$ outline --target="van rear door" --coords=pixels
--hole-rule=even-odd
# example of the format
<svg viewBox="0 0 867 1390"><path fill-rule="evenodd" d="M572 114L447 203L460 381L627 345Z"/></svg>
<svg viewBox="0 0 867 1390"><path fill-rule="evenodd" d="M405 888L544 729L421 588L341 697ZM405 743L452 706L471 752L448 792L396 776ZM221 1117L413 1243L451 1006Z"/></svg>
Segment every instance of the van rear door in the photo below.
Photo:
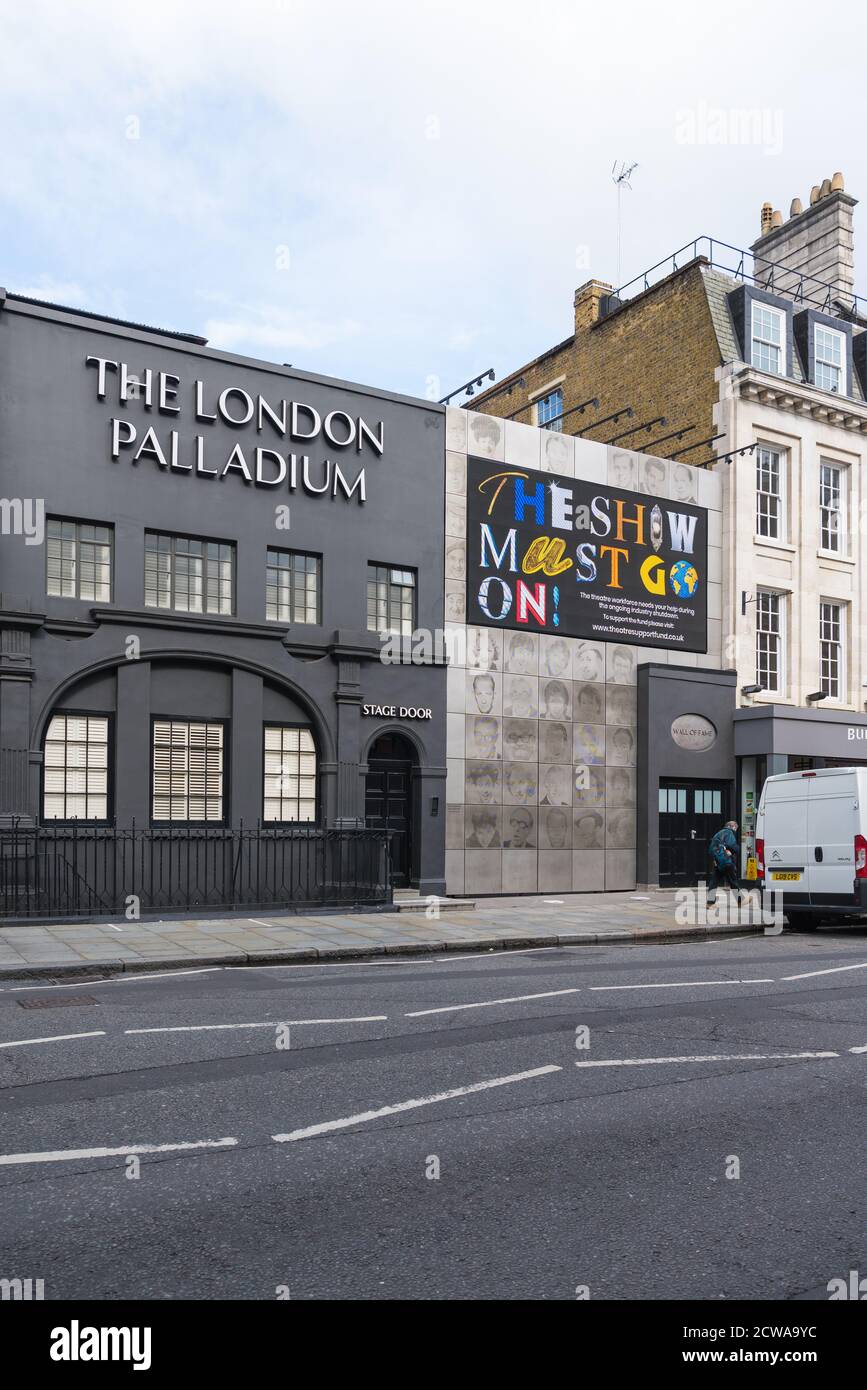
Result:
<svg viewBox="0 0 867 1390"><path fill-rule="evenodd" d="M776 892L798 896L806 895L808 799L809 783L801 778L784 777L767 779L763 794L763 828L766 886Z"/></svg>
<svg viewBox="0 0 867 1390"><path fill-rule="evenodd" d="M808 802L807 875L812 906L828 905L842 898L851 899L854 891L855 866L854 861L854 838L856 831L857 784L855 774L847 770L837 775L821 776L811 779Z"/></svg>

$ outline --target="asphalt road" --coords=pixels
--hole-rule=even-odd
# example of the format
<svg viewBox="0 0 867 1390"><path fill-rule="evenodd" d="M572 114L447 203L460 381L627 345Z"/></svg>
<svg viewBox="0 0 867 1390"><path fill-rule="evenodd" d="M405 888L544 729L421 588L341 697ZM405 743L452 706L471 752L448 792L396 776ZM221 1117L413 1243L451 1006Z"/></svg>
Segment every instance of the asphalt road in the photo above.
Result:
<svg viewBox="0 0 867 1390"><path fill-rule="evenodd" d="M657 945L600 946L361 964L222 969L71 985L7 985L0 993L0 1278L44 1278L46 1299L377 1299L571 1299L585 1286L593 1299L825 1299L827 1281L867 1267L864 1135L867 1068L867 930Z"/></svg>

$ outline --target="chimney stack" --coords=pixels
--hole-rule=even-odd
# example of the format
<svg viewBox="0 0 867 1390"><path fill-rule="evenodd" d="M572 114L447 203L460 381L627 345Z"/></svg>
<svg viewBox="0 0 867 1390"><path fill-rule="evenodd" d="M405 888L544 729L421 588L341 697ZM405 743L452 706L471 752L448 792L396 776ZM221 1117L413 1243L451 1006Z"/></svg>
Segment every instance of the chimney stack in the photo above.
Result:
<svg viewBox="0 0 867 1390"><path fill-rule="evenodd" d="M842 172L837 172L812 187L807 208L803 209L799 198L793 199L788 222L766 202L761 208L761 234L751 247L756 260L754 271L756 282L784 295L795 296L801 284L797 274L786 275L786 271L800 272L805 276L832 286L835 292L833 298L850 299L854 294L854 256L853 211L857 201L845 192ZM803 287L804 298L819 303L825 298L825 290L807 280Z"/></svg>
<svg viewBox="0 0 867 1390"><path fill-rule="evenodd" d="M600 316L600 303L603 298L611 293L613 289L612 285L592 279L576 289L574 297L574 309L575 331L579 332L590 327L593 323L597 322Z"/></svg>

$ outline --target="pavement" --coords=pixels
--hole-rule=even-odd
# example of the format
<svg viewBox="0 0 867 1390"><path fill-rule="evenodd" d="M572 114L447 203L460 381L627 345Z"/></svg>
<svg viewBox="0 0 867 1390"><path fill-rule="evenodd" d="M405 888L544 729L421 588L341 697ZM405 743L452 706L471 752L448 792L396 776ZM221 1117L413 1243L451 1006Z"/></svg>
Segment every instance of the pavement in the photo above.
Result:
<svg viewBox="0 0 867 1390"><path fill-rule="evenodd" d="M52 976L58 978L94 971L107 974L200 964L257 964L279 961L349 959L436 951L513 949L536 945L562 946L636 940L681 939L733 931L763 930L737 919L729 924L724 897L712 925L679 923L678 898L674 891L480 899L472 911L438 898L424 911L297 915L196 917L149 921L0 924L0 979Z"/></svg>
<svg viewBox="0 0 867 1390"><path fill-rule="evenodd" d="M867 1190L864 1183L864 1089L867 1078L867 930L834 928L811 933L635 942L249 967L207 966L75 982L0 982L0 1279L44 1279L44 1300L70 1299L613 1300L828 1300L830 1282L867 1269ZM776 1322L816 1321L793 1311Z"/></svg>

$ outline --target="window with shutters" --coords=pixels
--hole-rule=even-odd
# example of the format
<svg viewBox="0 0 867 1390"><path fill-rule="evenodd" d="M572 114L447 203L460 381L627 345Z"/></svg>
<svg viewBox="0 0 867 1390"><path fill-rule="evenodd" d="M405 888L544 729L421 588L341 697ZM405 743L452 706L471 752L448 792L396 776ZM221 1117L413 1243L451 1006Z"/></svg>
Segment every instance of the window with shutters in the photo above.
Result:
<svg viewBox="0 0 867 1390"><path fill-rule="evenodd" d="M317 757L312 731L304 727L267 725L264 730L264 821L269 822L316 822L316 807Z"/></svg>
<svg viewBox="0 0 867 1390"><path fill-rule="evenodd" d="M230 543L213 540L145 531L145 606L190 613L232 615L234 606L235 547Z"/></svg>
<svg viewBox="0 0 867 1390"><path fill-rule="evenodd" d="M313 554L268 548L266 560L266 619L275 621L292 623L318 624L320 611L321 558Z"/></svg>
<svg viewBox="0 0 867 1390"><path fill-rule="evenodd" d="M109 730L109 716L58 714L51 718L45 740L43 784L43 820L108 820Z"/></svg>
<svg viewBox="0 0 867 1390"><path fill-rule="evenodd" d="M388 632L410 637L415 629L416 613L416 576L414 570L401 569L369 562L367 574L367 630L378 632Z"/></svg>
<svg viewBox="0 0 867 1390"><path fill-rule="evenodd" d="M48 517L46 521L46 594L52 597L66 597L97 602L111 602L112 541L113 527L76 521L58 517Z"/></svg>
<svg viewBox="0 0 867 1390"><path fill-rule="evenodd" d="M220 722L156 719L153 724L152 783L154 822L173 823L224 823L224 725Z"/></svg>

